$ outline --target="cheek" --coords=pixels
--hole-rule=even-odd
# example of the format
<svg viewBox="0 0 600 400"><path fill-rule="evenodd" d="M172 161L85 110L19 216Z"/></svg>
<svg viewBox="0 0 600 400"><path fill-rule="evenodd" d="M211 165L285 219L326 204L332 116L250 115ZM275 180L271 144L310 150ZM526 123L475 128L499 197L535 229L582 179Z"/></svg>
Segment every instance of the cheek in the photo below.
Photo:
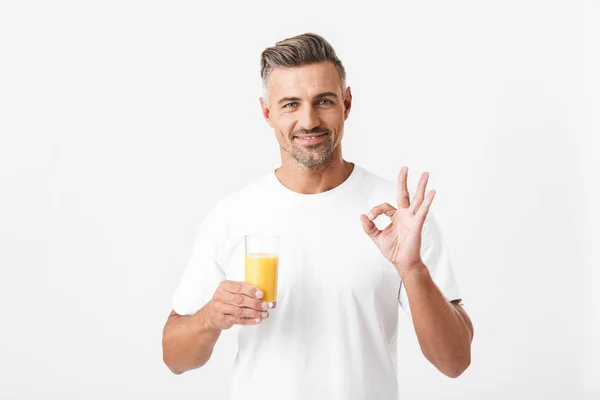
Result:
<svg viewBox="0 0 600 400"><path fill-rule="evenodd" d="M278 120L277 129L277 130L284 138L289 140L290 133L292 132L295 126L295 120L291 118L283 116Z"/></svg>
<svg viewBox="0 0 600 400"><path fill-rule="evenodd" d="M325 113L327 114L322 115L322 120L325 125L329 128L334 130L339 133L343 130L344 122L344 118L343 111L336 110L335 112Z"/></svg>

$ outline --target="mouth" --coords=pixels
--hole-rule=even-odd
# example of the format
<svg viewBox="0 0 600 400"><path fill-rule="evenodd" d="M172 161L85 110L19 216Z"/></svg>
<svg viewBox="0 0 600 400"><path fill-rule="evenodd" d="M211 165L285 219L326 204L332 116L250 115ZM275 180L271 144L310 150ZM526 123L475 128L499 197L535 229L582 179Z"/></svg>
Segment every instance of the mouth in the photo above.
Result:
<svg viewBox="0 0 600 400"><path fill-rule="evenodd" d="M328 133L323 133L319 134L315 134L303 135L294 136L294 140L307 145L314 144L321 142L325 137Z"/></svg>

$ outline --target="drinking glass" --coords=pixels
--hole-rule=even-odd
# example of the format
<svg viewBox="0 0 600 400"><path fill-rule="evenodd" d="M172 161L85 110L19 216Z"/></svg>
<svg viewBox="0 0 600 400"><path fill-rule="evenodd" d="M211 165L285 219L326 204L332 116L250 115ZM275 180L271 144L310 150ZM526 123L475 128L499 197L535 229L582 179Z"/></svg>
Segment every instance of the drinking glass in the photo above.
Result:
<svg viewBox="0 0 600 400"><path fill-rule="evenodd" d="M279 236L267 236L245 235L245 282L258 288L263 292L263 296L262 300L268 303L270 308L276 308L277 302L278 269L279 257Z"/></svg>

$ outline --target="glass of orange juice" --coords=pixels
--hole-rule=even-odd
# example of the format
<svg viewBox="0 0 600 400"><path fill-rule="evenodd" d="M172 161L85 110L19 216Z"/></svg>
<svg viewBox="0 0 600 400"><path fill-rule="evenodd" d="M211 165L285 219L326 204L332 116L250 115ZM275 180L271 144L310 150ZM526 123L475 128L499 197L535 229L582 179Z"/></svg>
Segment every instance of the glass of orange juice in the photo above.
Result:
<svg viewBox="0 0 600 400"><path fill-rule="evenodd" d="M277 304L278 265L279 261L279 236L265 236L245 235L245 282L259 288L263 291L263 296L262 300L268 303L270 308L275 308Z"/></svg>

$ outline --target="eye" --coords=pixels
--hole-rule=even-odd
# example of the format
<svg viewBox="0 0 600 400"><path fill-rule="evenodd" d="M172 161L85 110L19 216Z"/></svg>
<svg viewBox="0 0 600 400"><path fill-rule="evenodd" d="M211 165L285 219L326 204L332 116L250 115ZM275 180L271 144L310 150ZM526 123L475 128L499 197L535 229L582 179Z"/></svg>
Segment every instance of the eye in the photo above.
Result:
<svg viewBox="0 0 600 400"><path fill-rule="evenodd" d="M320 100L317 104L333 104L333 102L327 99L322 99L324 100Z"/></svg>
<svg viewBox="0 0 600 400"><path fill-rule="evenodd" d="M291 108L296 106L299 104L296 102L290 102L292 103L288 103L283 106L283 108Z"/></svg>

